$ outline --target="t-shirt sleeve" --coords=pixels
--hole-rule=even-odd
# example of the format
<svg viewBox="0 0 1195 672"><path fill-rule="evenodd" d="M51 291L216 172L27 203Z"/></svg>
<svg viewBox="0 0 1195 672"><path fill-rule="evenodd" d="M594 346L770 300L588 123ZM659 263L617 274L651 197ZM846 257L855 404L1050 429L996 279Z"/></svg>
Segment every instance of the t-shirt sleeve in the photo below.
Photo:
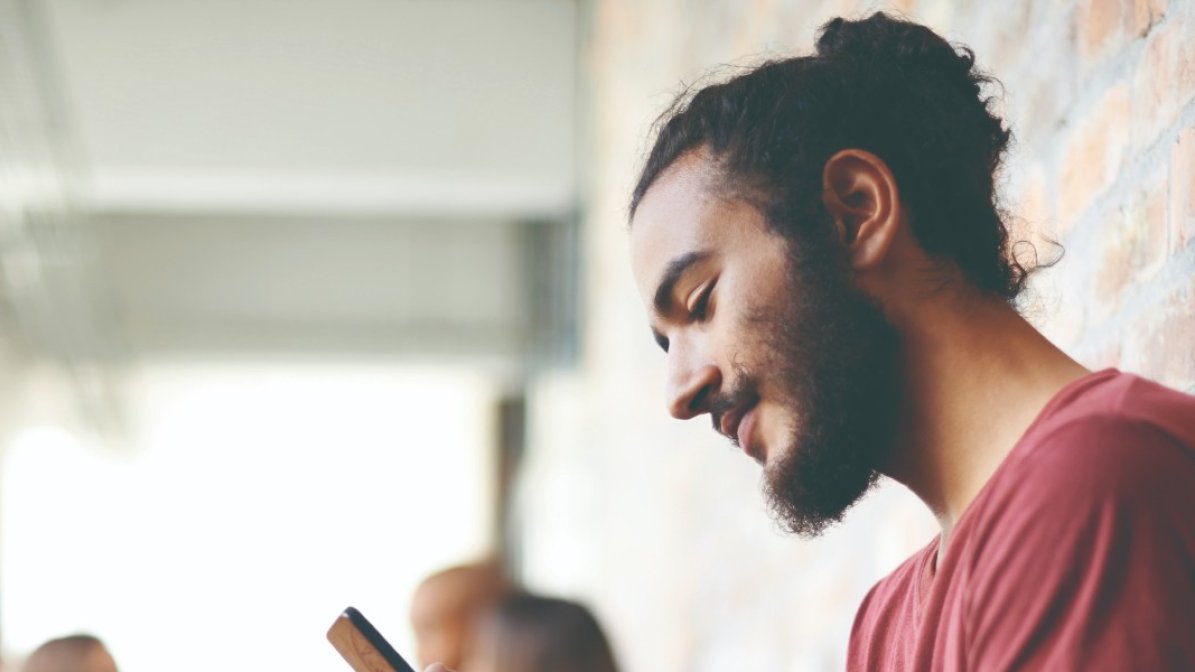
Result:
<svg viewBox="0 0 1195 672"><path fill-rule="evenodd" d="M1041 669L1195 669L1195 454L1153 425L1115 417L1093 417L1058 428L1018 464L1009 485L985 503L984 523L967 551L968 591L965 597L968 670Z"/></svg>

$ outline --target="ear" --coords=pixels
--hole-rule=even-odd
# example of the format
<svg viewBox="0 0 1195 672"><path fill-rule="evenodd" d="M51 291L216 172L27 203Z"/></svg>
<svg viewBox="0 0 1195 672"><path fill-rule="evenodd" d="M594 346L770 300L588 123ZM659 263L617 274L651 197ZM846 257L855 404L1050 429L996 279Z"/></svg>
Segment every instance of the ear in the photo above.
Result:
<svg viewBox="0 0 1195 672"><path fill-rule="evenodd" d="M839 237L847 247L852 267L860 270L876 266L886 258L901 222L901 210L895 178L885 163L872 153L856 149L838 151L826 161L823 173L823 201L837 227Z"/></svg>

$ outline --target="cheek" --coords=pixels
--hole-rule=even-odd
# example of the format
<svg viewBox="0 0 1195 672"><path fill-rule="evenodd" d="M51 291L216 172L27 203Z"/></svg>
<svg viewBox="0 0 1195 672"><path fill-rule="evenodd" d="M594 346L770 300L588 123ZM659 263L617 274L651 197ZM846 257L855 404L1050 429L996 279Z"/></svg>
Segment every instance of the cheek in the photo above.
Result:
<svg viewBox="0 0 1195 672"><path fill-rule="evenodd" d="M788 405L772 401L766 401L761 404L761 432L769 445L780 445L786 443L793 434L797 424L792 410Z"/></svg>
<svg viewBox="0 0 1195 672"><path fill-rule="evenodd" d="M761 323L758 317L763 309L757 305L749 302L743 302L731 308L721 318L720 323L710 330L707 338L712 351L719 353L722 364L736 383L741 376L746 376L761 388L774 385L775 354L774 349L775 336L766 324Z"/></svg>
<svg viewBox="0 0 1195 672"><path fill-rule="evenodd" d="M750 287L730 279L725 279L720 284L712 319L702 332L702 342L718 361L719 365L733 371L738 370L753 376L759 375L758 366L763 352L761 335L753 317L758 311L757 298L750 293Z"/></svg>

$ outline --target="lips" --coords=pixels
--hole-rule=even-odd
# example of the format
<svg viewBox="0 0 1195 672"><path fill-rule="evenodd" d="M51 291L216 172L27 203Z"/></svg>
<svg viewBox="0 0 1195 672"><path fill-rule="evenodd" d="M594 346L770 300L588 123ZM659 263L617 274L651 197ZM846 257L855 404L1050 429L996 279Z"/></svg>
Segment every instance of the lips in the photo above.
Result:
<svg viewBox="0 0 1195 672"><path fill-rule="evenodd" d="M755 423L756 410L757 402L752 403L725 412L719 419L718 430L733 441L749 455L754 459L759 459L752 447L751 438Z"/></svg>
<svg viewBox="0 0 1195 672"><path fill-rule="evenodd" d="M737 442L747 455L758 462L762 462L762 455L759 449L760 447L752 442L752 437L754 430L757 414L756 412L757 406L753 405L740 418L736 431Z"/></svg>

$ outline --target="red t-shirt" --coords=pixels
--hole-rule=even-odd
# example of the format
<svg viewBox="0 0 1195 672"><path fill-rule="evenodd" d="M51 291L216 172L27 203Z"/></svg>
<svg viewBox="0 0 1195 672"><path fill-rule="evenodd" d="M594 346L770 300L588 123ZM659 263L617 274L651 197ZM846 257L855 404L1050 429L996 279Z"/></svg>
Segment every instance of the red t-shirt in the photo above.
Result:
<svg viewBox="0 0 1195 672"><path fill-rule="evenodd" d="M852 672L879 670L1195 670L1195 399L1130 374L1107 370L1080 378L1054 396L958 521L943 562L937 564L937 538L874 587L860 607L851 636L847 667Z"/></svg>

